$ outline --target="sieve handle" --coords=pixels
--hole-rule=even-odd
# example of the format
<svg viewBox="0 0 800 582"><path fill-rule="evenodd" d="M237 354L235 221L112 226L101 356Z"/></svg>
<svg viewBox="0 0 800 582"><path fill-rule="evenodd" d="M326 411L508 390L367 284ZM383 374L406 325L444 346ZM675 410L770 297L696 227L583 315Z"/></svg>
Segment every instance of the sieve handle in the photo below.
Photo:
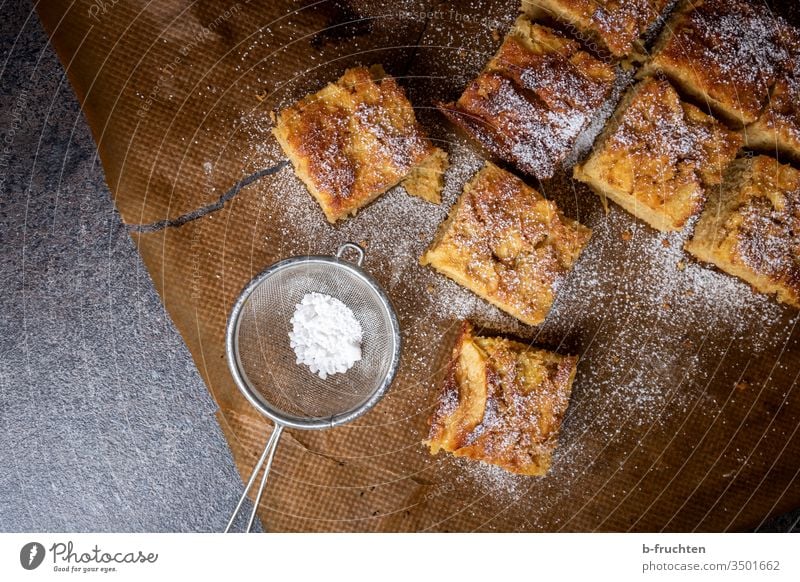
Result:
<svg viewBox="0 0 800 582"><path fill-rule="evenodd" d="M354 251L357 255L356 265L360 267L363 263L365 258L365 252L363 248L359 245L355 243L351 242L346 242L339 247L336 253L336 258L341 259L345 251L349 249Z"/></svg>
<svg viewBox="0 0 800 582"><path fill-rule="evenodd" d="M223 533L228 533L237 517L262 467L267 462L247 525L246 532L251 532L257 512L266 484L280 437L284 427L280 424L276 424L267 442L260 458L254 468L243 493L239 500L235 509Z"/></svg>

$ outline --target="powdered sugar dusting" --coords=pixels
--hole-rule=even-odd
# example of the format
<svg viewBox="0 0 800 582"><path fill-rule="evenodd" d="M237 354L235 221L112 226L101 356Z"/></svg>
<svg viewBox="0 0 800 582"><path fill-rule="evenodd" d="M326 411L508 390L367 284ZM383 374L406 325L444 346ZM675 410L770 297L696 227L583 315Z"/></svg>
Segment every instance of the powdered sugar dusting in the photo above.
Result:
<svg viewBox="0 0 800 582"><path fill-rule="evenodd" d="M291 321L292 329L289 333L290 344L297 357L297 365L307 365L311 372L318 375L324 381L328 375L347 372L361 357L362 327L349 307L336 298L314 292L305 295L297 306Z"/></svg>
<svg viewBox="0 0 800 582"><path fill-rule="evenodd" d="M557 453L552 472L581 473L580 459L599 451L582 440L594 431L610 439L638 427L655 426L698 405L714 412L719 403L702 392L717 360L729 345L758 354L783 344L793 321L786 318L786 309L769 297L755 293L745 283L691 259L682 249L693 225L681 232L667 235L652 230L616 207L605 215L594 193L564 178L543 183L540 191L566 209L577 201L577 215L583 223L593 228L593 236L574 268L561 285L548 319L539 327L526 326L459 285L418 262L466 182L483 166L483 159L463 140L447 144L452 164L446 174L442 205L436 206L409 195L398 186L336 227L329 226L317 204L288 167L283 170L262 190L264 219L274 220L279 226L281 254L327 253L349 239L364 244L367 252L366 267L380 280L395 303L401 319L406 345L401 370L433 380L432 365L449 356L449 346L442 346L443 332L464 318L485 329L531 339L534 343L582 356L562 444L570 453ZM465 477L508 496L519 478L486 466L466 462L457 464ZM693 337L699 329L723 340L710 351ZM438 385L428 384L428 398L417 402L418 413L425 416Z"/></svg>
<svg viewBox="0 0 800 582"><path fill-rule="evenodd" d="M494 153L529 174L541 178L550 178L569 155L581 133L589 126L598 110L612 94L617 76L612 66L595 60L586 53L581 55L593 65L578 66L562 52L575 50L572 42L543 27L518 25L517 29L507 37L497 54L489 63L483 73L470 84L454 106L447 108L451 117ZM538 51L532 51L513 34L530 36Z"/></svg>
<svg viewBox="0 0 800 582"><path fill-rule="evenodd" d="M478 328L512 334L552 349L582 356L572 398L548 479L541 480L511 475L491 465L441 456L428 461L451 468L457 478L497 500L512 502L524 496L530 487L573 483L590 471L606 446L618 447L623 455L637 445L617 445L622 438L633 441L649 431L665 431L694 410L713 415L722 407L719 395L706 387L723 355L730 352L756 358L782 347L798 316L770 298L753 292L745 283L690 258L681 248L692 228L670 235L658 234L615 206L606 216L593 192L561 176L536 185L547 197L556 200L568 215L593 228L594 235L569 276L562 283L552 310L543 326L528 327L418 261L464 185L483 164L483 159L462 139L437 144L450 152L451 166L446 173L442 204L436 206L409 195L398 186L335 227L328 224L317 204L289 167L257 184L261 212L255 219L272 224L270 239L253 243L277 246L282 256L310 253L330 253L347 239L364 244L367 254L366 268L383 284L399 312L405 343L399 381L389 396L395 408L390 414L415 416L414 432L421 431L437 385L433 378L450 353L448 332L460 318L472 320ZM244 162L251 172L268 166L284 157L269 134L269 120L260 112L242 119L240 126L251 135L252 148ZM470 62L487 61L491 54L465 51ZM437 91L436 82L425 84L425 90ZM453 28L434 20L431 27ZM413 97L416 106L428 105ZM451 139L450 133L432 131Z"/></svg>
<svg viewBox="0 0 800 582"><path fill-rule="evenodd" d="M757 354L783 344L794 321L786 319L786 309L767 296L756 293L739 280L691 259L682 248L693 225L680 232L665 235L634 221L620 209L613 207L610 214L594 225L594 237L563 287L547 320L540 330L542 337L568 337L573 329L599 328L598 334L583 355L582 385L591 389L581 397L602 399L603 407L593 409L594 425L614 426L620 414L632 426L652 425L689 405L709 377L708 359L721 356L731 348ZM712 348L704 344L713 336L721 344ZM607 262L613 255L615 264Z"/></svg>
<svg viewBox="0 0 800 582"><path fill-rule="evenodd" d="M767 100L769 89L774 82L779 70L789 55L781 37L787 23L762 3L742 0L707 0L698 7L690 10L684 16L674 35L664 48L663 55L693 76L697 77L703 91L727 104L734 111L740 111L745 122L754 119Z"/></svg>
<svg viewBox="0 0 800 582"><path fill-rule="evenodd" d="M524 491L527 480L525 476L514 475L497 466L468 459L458 459L456 462L463 479L478 489L481 493L490 495L515 498Z"/></svg>

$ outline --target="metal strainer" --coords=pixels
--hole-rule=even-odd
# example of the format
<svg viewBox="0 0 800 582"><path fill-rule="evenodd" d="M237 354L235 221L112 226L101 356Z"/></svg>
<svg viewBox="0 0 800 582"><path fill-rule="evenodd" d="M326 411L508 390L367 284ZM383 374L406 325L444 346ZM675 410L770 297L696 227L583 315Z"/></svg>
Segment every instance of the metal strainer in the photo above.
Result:
<svg viewBox="0 0 800 582"><path fill-rule="evenodd" d="M268 268L247 285L233 307L226 329L226 350L229 366L236 384L251 404L276 424L224 532L229 532L262 468L266 464L247 527L251 531L281 433L286 427L305 430L333 428L351 421L368 411L381 399L394 378L400 358L401 342L398 320L389 300L373 279L361 268L364 258L364 249L353 243L344 243L334 256L298 256L281 261ZM290 322L296 306L310 291L336 297L351 309L362 328L362 357L350 370L321 379L304 365L298 364L289 340ZM343 255L348 249L358 255L354 264L344 259Z"/></svg>

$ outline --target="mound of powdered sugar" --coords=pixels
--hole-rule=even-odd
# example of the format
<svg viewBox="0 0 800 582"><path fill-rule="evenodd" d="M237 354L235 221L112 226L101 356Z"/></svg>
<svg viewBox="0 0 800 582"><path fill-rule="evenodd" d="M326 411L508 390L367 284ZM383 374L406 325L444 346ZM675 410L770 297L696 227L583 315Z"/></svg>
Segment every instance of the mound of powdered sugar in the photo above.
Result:
<svg viewBox="0 0 800 582"><path fill-rule="evenodd" d="M289 332L290 344L297 356L297 364L307 365L311 371L324 380L331 374L347 372L361 357L362 327L349 307L339 300L324 294L313 292L305 295L298 305L291 320L293 330Z"/></svg>

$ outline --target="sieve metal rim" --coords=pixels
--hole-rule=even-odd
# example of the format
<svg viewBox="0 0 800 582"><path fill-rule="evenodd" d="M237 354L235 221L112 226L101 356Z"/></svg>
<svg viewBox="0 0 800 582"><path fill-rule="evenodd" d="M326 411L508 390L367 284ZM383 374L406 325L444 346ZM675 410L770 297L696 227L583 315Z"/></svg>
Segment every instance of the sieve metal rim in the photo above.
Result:
<svg viewBox="0 0 800 582"><path fill-rule="evenodd" d="M337 256L323 255L303 255L287 258L268 267L247 284L235 302L228 319L225 337L226 353L229 369L238 388L252 406L275 423L291 428L306 430L318 430L332 428L352 421L366 413L378 403L390 386L396 374L401 357L402 343L399 323L394 307L386 294L372 276L359 266L340 257L346 245L342 245ZM251 388L241 369L238 354L238 332L242 309L250 295L267 279L299 263L312 264L323 264L347 271L367 284L378 295L391 323L393 347L393 357L382 383L367 400L357 407L345 413L326 418L299 421L296 417L284 414L270 405L256 390ZM363 257L363 253L360 249L360 261Z"/></svg>

